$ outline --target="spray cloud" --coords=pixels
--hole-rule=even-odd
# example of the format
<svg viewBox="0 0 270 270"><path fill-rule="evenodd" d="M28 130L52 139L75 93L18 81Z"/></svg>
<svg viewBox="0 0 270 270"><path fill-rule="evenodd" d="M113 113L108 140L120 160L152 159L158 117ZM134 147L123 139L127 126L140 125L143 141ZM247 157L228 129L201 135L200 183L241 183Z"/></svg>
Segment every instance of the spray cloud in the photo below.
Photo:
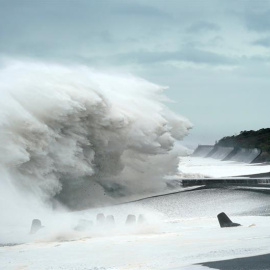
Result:
<svg viewBox="0 0 270 270"><path fill-rule="evenodd" d="M162 188L162 176L176 174L178 163L178 153L173 150L175 140L181 140L192 126L188 120L171 112L164 104L165 98L162 87L130 75L118 75L98 72L84 66L67 66L35 62L11 62L0 69L0 124L1 128L0 139L0 164L2 188L1 193L7 193L8 190L24 192L44 202L50 202L56 199L69 207L77 209L100 204L105 200L109 202L121 197Z"/></svg>

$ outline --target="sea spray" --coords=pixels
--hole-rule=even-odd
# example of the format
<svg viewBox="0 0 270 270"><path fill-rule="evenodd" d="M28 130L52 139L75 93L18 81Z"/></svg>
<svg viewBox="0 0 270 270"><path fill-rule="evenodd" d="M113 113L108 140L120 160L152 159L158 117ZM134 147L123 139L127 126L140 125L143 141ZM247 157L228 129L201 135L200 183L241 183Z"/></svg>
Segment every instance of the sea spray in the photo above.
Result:
<svg viewBox="0 0 270 270"><path fill-rule="evenodd" d="M175 114L163 104L168 99L163 95L164 88L134 76L99 72L84 66L67 66L36 62L19 62L13 61L0 66L0 135L1 203L1 218L7 218L5 204L9 204L19 211L21 207L30 208L39 204L55 207L60 203L72 209L79 209L121 201L120 198L161 190L164 186L163 176L174 175L177 171L179 151L174 150L174 142L183 138L191 127L190 122L183 117Z"/></svg>

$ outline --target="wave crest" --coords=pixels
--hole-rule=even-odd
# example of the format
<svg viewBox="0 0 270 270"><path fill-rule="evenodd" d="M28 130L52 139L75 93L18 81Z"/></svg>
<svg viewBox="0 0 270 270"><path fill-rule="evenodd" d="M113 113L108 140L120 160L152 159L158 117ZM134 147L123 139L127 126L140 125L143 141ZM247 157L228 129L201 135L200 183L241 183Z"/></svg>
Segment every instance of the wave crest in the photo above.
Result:
<svg viewBox="0 0 270 270"><path fill-rule="evenodd" d="M153 190L163 187L162 177L168 175L177 173L178 153L173 150L175 141L183 138L191 127L190 122L183 117L175 114L164 105L166 98L163 94L164 88L131 75L121 75L98 72L84 66L64 66L55 64L15 62L8 64L0 70L0 122L1 130L0 139L1 143L0 160L1 168L9 175L9 179L18 189L33 193L44 200L57 199L72 208L81 208L100 203L105 200L109 201L114 198Z"/></svg>

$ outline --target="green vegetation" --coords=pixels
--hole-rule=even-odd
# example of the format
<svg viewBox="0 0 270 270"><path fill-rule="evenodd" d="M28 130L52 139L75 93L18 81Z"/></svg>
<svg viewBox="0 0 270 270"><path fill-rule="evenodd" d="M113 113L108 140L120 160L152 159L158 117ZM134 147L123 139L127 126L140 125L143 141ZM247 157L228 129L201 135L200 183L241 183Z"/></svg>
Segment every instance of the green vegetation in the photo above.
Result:
<svg viewBox="0 0 270 270"><path fill-rule="evenodd" d="M223 138L217 142L217 145L221 146L230 147L253 148L258 148L262 150L262 153L259 158L255 161L259 162L270 161L270 128L264 128L266 129L261 129L257 131L249 130L251 131L241 131L239 135L232 136L228 136Z"/></svg>

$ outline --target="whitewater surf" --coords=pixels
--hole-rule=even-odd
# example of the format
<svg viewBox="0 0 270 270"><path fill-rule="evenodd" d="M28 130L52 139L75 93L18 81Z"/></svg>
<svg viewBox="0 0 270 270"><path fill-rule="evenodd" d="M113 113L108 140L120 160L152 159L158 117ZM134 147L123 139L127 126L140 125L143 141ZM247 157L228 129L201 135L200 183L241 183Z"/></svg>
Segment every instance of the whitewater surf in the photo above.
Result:
<svg viewBox="0 0 270 270"><path fill-rule="evenodd" d="M9 227L28 222L38 214L48 211L67 208L76 210L128 201L131 196L143 196L152 192L161 191L165 186L163 177L177 173L179 155L188 151L183 147L175 147L175 141L183 138L192 126L187 119L170 111L166 105L168 100L164 94L165 88L129 74L104 73L85 66L77 65L65 66L58 64L29 61L7 61L0 68L0 121L1 133L0 170L1 174L0 189L0 215L2 227ZM10 211L5 211L8 204ZM16 217L17 212L22 214Z"/></svg>

